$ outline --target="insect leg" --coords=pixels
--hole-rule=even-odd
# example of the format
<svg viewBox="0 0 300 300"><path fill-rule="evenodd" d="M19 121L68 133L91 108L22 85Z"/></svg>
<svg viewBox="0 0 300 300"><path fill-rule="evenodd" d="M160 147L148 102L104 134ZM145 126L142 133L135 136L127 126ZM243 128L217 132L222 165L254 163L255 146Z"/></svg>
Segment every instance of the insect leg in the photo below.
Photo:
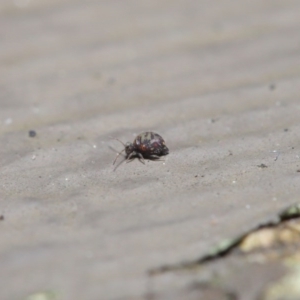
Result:
<svg viewBox="0 0 300 300"><path fill-rule="evenodd" d="M127 163L131 162L134 158L134 157L136 154L137 153L133 152L129 154L127 158L126 163Z"/></svg>
<svg viewBox="0 0 300 300"><path fill-rule="evenodd" d="M144 164L145 164L145 162L144 158L141 153L137 153L137 157L138 156L140 161Z"/></svg>

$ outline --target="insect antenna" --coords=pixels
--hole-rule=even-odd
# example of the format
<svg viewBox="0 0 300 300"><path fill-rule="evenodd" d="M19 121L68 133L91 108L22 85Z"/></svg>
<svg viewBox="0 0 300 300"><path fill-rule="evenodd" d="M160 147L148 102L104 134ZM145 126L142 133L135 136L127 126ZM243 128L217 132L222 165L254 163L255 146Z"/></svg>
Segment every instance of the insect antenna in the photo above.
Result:
<svg viewBox="0 0 300 300"><path fill-rule="evenodd" d="M126 158L122 159L124 160L120 160L122 161L120 162L114 167L113 171L116 171L117 168L126 161Z"/></svg>
<svg viewBox="0 0 300 300"><path fill-rule="evenodd" d="M111 139L119 141L125 148L125 144L120 140L116 138L110 136Z"/></svg>
<svg viewBox="0 0 300 300"><path fill-rule="evenodd" d="M118 158L120 154L124 151L125 151L125 147L121 152L117 153L116 157L113 163L113 165L114 165Z"/></svg>

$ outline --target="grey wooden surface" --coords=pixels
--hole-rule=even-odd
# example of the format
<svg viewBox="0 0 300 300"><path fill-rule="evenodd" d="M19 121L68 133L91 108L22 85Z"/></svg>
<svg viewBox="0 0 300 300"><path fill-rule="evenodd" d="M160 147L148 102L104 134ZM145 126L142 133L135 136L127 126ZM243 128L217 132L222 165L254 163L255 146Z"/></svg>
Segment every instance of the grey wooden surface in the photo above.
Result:
<svg viewBox="0 0 300 300"><path fill-rule="evenodd" d="M157 299L161 296L172 300L171 291L181 285L189 285L195 278L189 275L177 280L171 275L155 279L155 285L148 282L147 270L200 257L221 239L233 237L275 214L283 207L299 199L300 174L295 171L300 168L300 2L296 0L207 1L201 0L105 0L94 1L64 0L58 1L2 0L0 4L0 212L5 218L0 223L0 298L4 300L25 299L28 295L45 291L54 291L59 299L145 299L149 293ZM154 130L164 137L170 150L165 162L147 162L144 166L137 161L121 165L114 173L112 163L116 153L110 148L121 150L123 146L109 137L130 141L143 130ZM31 139L27 132L33 128L38 135ZM257 166L263 163L269 167L262 169Z"/></svg>

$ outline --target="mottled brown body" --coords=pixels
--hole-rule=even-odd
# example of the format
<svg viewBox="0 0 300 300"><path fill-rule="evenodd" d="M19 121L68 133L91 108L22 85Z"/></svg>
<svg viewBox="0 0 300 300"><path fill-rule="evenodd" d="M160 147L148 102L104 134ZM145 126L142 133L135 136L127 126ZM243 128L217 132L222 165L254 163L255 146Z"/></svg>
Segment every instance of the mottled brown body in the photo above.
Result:
<svg viewBox="0 0 300 300"><path fill-rule="evenodd" d="M153 155L161 156L166 155L170 152L166 145L164 140L163 139L159 134L151 132L144 132L137 136L133 143L134 150L140 153L146 158L146 157L150 157Z"/></svg>
<svg viewBox="0 0 300 300"><path fill-rule="evenodd" d="M114 162L115 163L117 159L121 152L125 151L126 155L126 160L129 161L136 157L140 158L140 161L144 163L144 158L153 159L159 159L160 157L169 153L169 150L165 143L164 139L158 134L153 132L143 132L136 137L133 143L128 142L124 144L120 141L125 147L120 153L118 153L116 158Z"/></svg>

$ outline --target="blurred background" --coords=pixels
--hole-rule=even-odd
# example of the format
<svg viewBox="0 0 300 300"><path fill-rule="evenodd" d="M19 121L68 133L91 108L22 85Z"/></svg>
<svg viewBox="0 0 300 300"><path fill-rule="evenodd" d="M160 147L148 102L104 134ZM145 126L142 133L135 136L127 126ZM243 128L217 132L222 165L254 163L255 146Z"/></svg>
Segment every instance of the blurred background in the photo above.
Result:
<svg viewBox="0 0 300 300"><path fill-rule="evenodd" d="M300 2L296 0L229 0L219 1L197 0L38 0L1 0L0 7L0 197L0 265L0 296L1 300L118 299L216 299L300 299L300 290L288 298L273 297L268 287L285 277L286 272L283 261L270 262L267 258L262 265L249 263L246 258L213 264L203 271L187 272L180 276L174 271L151 277L147 271L166 265L177 265L187 261L196 261L222 240L236 237L271 218L288 205L299 200L300 82ZM147 130L155 131L164 137L170 150L165 162L147 162L145 166L136 161L121 165L114 173L112 164L116 153L123 146L109 137L132 142L136 135ZM220 279L217 285L213 273ZM295 282L300 286L299 275Z"/></svg>

